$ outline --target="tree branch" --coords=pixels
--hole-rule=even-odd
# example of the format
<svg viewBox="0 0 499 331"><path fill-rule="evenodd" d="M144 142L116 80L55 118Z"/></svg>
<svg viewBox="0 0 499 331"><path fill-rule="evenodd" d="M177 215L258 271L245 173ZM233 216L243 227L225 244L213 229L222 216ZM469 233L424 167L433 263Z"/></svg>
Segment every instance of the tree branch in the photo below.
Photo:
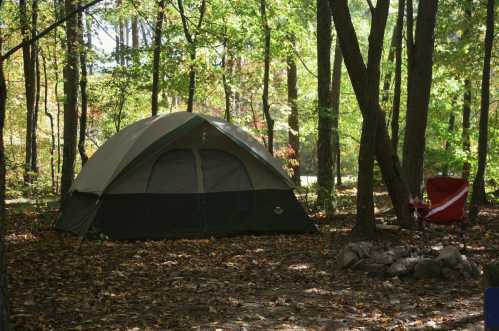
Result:
<svg viewBox="0 0 499 331"><path fill-rule="evenodd" d="M29 39L22 42L16 46L12 48L4 54L0 56L0 58L2 61L7 59L17 51L23 47L23 46L30 45L47 34L60 25L66 22L70 18L75 15L97 4L103 0L94 0L89 3L83 6L79 6L73 11L64 17L55 22L41 32L35 36Z"/></svg>

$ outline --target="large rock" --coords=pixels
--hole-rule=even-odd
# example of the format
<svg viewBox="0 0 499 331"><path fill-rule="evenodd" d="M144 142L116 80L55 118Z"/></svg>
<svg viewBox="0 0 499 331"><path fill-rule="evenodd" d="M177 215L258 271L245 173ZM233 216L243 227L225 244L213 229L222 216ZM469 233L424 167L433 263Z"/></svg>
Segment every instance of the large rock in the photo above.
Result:
<svg viewBox="0 0 499 331"><path fill-rule="evenodd" d="M387 272L390 276L402 276L411 273L414 269L415 265L420 261L420 257L405 257L407 258L402 258L393 263L388 269Z"/></svg>
<svg viewBox="0 0 499 331"><path fill-rule="evenodd" d="M353 265L361 259L370 257L371 251L373 247L373 244L368 242L357 242L353 243L348 243L340 252L338 260L341 267L343 268L347 268Z"/></svg>
<svg viewBox="0 0 499 331"><path fill-rule="evenodd" d="M358 255L354 252L348 249L343 248L340 252L338 260L341 267L343 268L347 268L356 263L359 259Z"/></svg>
<svg viewBox="0 0 499 331"><path fill-rule="evenodd" d="M386 267L384 264L379 264L374 262L370 259L362 259L350 267L354 270L357 270L366 272L372 275L383 275L385 271Z"/></svg>
<svg viewBox="0 0 499 331"><path fill-rule="evenodd" d="M385 252L377 252L373 254L372 259L373 259L374 263L384 265L390 265L394 263L396 259L393 250L389 250Z"/></svg>
<svg viewBox="0 0 499 331"><path fill-rule="evenodd" d="M458 248L454 246L446 246L439 252L439 256L435 260L439 262L450 267L454 267L461 263L463 261L463 257L460 252Z"/></svg>
<svg viewBox="0 0 499 331"><path fill-rule="evenodd" d="M442 270L440 262L439 262L435 259L423 259L416 264L415 269L414 276L419 279L423 279L436 278L440 277Z"/></svg>

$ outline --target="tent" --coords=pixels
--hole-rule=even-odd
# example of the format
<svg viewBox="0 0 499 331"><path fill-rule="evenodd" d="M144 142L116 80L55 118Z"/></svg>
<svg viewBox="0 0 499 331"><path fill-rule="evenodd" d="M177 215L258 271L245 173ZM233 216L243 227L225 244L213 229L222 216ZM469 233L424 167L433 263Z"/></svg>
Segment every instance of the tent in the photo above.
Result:
<svg viewBox="0 0 499 331"><path fill-rule="evenodd" d="M150 239L196 237L251 233L296 233L317 231L293 193L294 185L277 160L259 143L243 130L223 120L204 115L185 112L177 112L146 118L128 126L110 138L87 162L74 182L62 213L56 224L57 229L70 231L83 236L92 227L114 239Z"/></svg>

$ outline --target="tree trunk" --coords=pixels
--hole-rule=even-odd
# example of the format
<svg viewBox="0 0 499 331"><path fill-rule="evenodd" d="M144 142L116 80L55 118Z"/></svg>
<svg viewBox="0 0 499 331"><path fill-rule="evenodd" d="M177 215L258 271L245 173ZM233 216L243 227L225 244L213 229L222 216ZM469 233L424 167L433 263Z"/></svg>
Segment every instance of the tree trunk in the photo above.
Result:
<svg viewBox="0 0 499 331"><path fill-rule="evenodd" d="M455 124L455 116L453 112L451 111L449 118L448 130L449 136L450 137L454 136L453 135ZM446 140L445 147L445 152L446 157L449 157L451 153L450 154L451 148L451 141L449 138ZM447 160L442 171L442 175L444 176L448 176L449 174L449 163Z"/></svg>
<svg viewBox="0 0 499 331"><path fill-rule="evenodd" d="M30 167L34 177L31 179L35 179L38 172L37 134L39 108L40 104L40 91L41 79L39 61L38 49L34 52L35 70L35 85L36 83L35 92L35 105L33 115L32 129L32 133L31 138L32 138L31 147L32 148L31 153L31 165Z"/></svg>
<svg viewBox="0 0 499 331"><path fill-rule="evenodd" d="M475 219L478 214L478 205L486 203L485 185L484 180L487 160L488 138L488 125L489 109L490 87L490 71L494 31L495 0L488 0L487 5L487 14L486 33L484 47L484 59L481 88L481 99L480 120L479 131L478 154L478 161L477 172L473 184L473 189L471 199L470 218Z"/></svg>
<svg viewBox="0 0 499 331"><path fill-rule="evenodd" d="M336 147L337 148L336 155L336 168L335 166L336 174L336 186L342 186L342 179L341 160L341 152L340 139L338 134L337 138Z"/></svg>
<svg viewBox="0 0 499 331"><path fill-rule="evenodd" d="M351 19L347 4L343 1L335 0L329 0L332 8L332 13L339 39L345 63L363 117L367 116L369 100L367 95L368 85L367 69L364 63L361 53L360 48ZM385 120L379 103L373 107L379 112L377 118L376 147L376 157L382 173L383 179L388 191L394 207L399 223L403 226L409 227L414 225L411 219L408 206L409 198L407 186L402 176L399 162L397 156L392 153L391 142L387 132Z"/></svg>
<svg viewBox="0 0 499 331"><path fill-rule="evenodd" d="M154 40L153 66L152 71L153 71L152 84L152 97L151 110L152 116L158 115L159 81L160 65L161 43L162 28L164 17L165 0L160 0L158 4L158 10L155 29Z"/></svg>
<svg viewBox="0 0 499 331"><path fill-rule="evenodd" d="M341 186L341 178L340 167L339 158L340 160L339 133L340 99L341 85L341 73L343 58L339 41L338 42L338 38L335 43L335 50L333 66L331 89L331 94L332 102L331 100L332 110L332 118L333 160L333 167L336 173L337 180L337 184Z"/></svg>
<svg viewBox="0 0 499 331"><path fill-rule="evenodd" d="M63 74L64 78L64 92L65 96L64 103L64 135L63 158L61 181L61 208L63 208L68 194L74 178L74 168L76 156L77 125L78 119L78 96L79 74L79 44L80 40L78 28L78 18L74 15L66 21L66 61ZM74 11L78 5L78 0L65 0L65 9L66 13Z"/></svg>
<svg viewBox="0 0 499 331"><path fill-rule="evenodd" d="M189 112L193 112L193 106L195 93L196 83L196 70L195 66L196 56L196 48L195 46L191 44L189 48L189 57L190 61L189 66L189 87L188 94L187 111Z"/></svg>
<svg viewBox="0 0 499 331"><path fill-rule="evenodd" d="M392 147L392 152L394 155L398 155L399 127L400 102L401 96L402 61L402 44L403 26L404 18L405 0L399 0L399 4L395 32L395 73L394 92L392 108L391 133Z"/></svg>
<svg viewBox="0 0 499 331"><path fill-rule="evenodd" d="M293 51L295 47L295 37L293 33L290 37L290 44L291 49L288 54L287 59L287 87L288 105L290 108L290 113L288 117L288 142L292 152L290 158L294 160L292 164L292 171L293 169L292 179L297 186L300 186L301 182L300 177L300 163L299 118L298 106L297 101L298 97L297 78L297 68Z"/></svg>
<svg viewBox="0 0 499 331"><path fill-rule="evenodd" d="M23 59L23 63L25 82L26 108L27 109L26 116L25 162L24 173L24 179L25 183L30 183L32 180L32 175L33 169L31 168L32 164L33 140L33 127L35 106L36 84L36 66L35 62L36 52L36 44L31 45L27 44L22 47ZM36 14L37 1L33 1L33 11L31 29L28 20L27 7L26 0L20 0L19 4L20 12L21 32L23 37L23 41L29 40L31 31L31 36L36 33L35 27L37 15Z"/></svg>
<svg viewBox="0 0 499 331"><path fill-rule="evenodd" d="M56 117L56 126L57 158L57 162L56 171L57 175L56 182L56 192L59 191L59 183L61 172L61 132L60 128L61 118L60 120L61 114L61 108L59 94L58 89L59 91L59 70L56 51L57 51L57 32L55 29L54 40L54 47L52 56L54 61L54 70L55 80L54 91L57 110Z"/></svg>
<svg viewBox="0 0 499 331"><path fill-rule="evenodd" d="M411 54L410 62L408 66L408 91L406 125L406 131L404 143L403 164L404 169L408 182L410 192L413 197L422 197L421 186L423 179L423 170L425 146L425 134L426 130L432 77L432 73L434 42L434 33L436 20L437 6L438 0L419 1L415 38L414 43L409 46ZM408 35L413 33L408 30Z"/></svg>
<svg viewBox="0 0 499 331"><path fill-rule="evenodd" d="M273 154L274 150L274 121L270 114L269 93L270 64L270 55L271 31L268 22L266 12L266 0L260 0L260 10L262 27L264 38L264 69L263 84L262 103L263 113L266 121L267 127L267 146L270 153Z"/></svg>
<svg viewBox="0 0 499 331"><path fill-rule="evenodd" d="M318 76L318 134L317 149L318 171L317 177L318 191L317 204L325 209L327 217L331 217L334 213L333 198L333 188L334 184L333 175L333 166L332 125L331 92L330 86L331 72L330 54L331 48L331 9L327 0L317 0L317 54Z"/></svg>
<svg viewBox="0 0 499 331"><path fill-rule="evenodd" d="M374 160L376 144L377 122L380 115L377 111L376 107L379 103L380 64L383 47L383 39L389 7L389 0L378 0L375 8L371 8L372 15L369 42L367 71L368 79L368 108L366 111L367 115L363 120L361 142L359 152L359 161L357 191L357 220L354 231L364 236L373 237L376 230L373 194Z"/></svg>
<svg viewBox="0 0 499 331"><path fill-rule="evenodd" d="M87 39L86 44L86 48L87 50L91 50L93 46L92 39L92 16L88 14L88 11L85 11L85 15L86 33ZM93 75L93 65L91 60L90 63L87 63L88 73L88 75Z"/></svg>
<svg viewBox="0 0 499 331"><path fill-rule="evenodd" d="M223 43L222 66L222 78L224 90L225 106L225 118L227 122L231 123L231 97L232 93L230 85L228 81L227 75L231 72L231 64L227 63L228 47L228 42L227 37L228 36L224 35Z"/></svg>
<svg viewBox="0 0 499 331"><path fill-rule="evenodd" d="M390 89L392 81L392 74L391 67L395 60L395 49L397 29L397 25L395 25L393 29L391 40L388 57L387 62L387 68L383 83L382 98L381 104L382 104L384 109L388 109L388 105L390 97ZM399 4L400 6L400 1Z"/></svg>
<svg viewBox="0 0 499 331"><path fill-rule="evenodd" d="M199 32L202 25L206 7L206 0L202 0L199 9L199 18L194 32L190 31L189 26L188 19L184 11L183 0L178 0L178 4L179 10L181 17L184 34L188 44L189 57L190 61L189 66L189 88L188 95L187 112L193 112L193 107L195 91L196 83L196 59L197 37Z"/></svg>
<svg viewBox="0 0 499 331"><path fill-rule="evenodd" d="M470 126L471 106L472 98L471 83L471 79L465 79L464 84L463 107L463 111L462 126L463 124L462 133L462 139L463 149L465 153L465 159L463 163L462 176L463 178L468 180L470 176L471 166L469 160L471 151L470 146Z"/></svg>
<svg viewBox="0 0 499 331"><path fill-rule="evenodd" d="M50 160L51 180L51 184L52 192L55 194L57 190L55 171L55 150L56 146L55 142L54 119L53 115L49 112L48 105L48 82L46 64L46 60L44 54L40 52L42 58L42 62L44 82L44 112L48 119L49 120L50 128L51 141L50 146Z"/></svg>
<svg viewBox="0 0 499 331"><path fill-rule="evenodd" d="M138 19L136 15L135 14L132 18L131 24L132 40L132 47L135 51L136 50L139 48L139 38L138 23Z"/></svg>
<svg viewBox="0 0 499 331"><path fill-rule="evenodd" d="M6 174L4 140L3 138L7 96L7 88L4 75L3 59L0 55L0 330L10 330L7 288L7 273L5 257L5 248L4 241L6 217L5 203L6 183ZM0 54L2 54L3 46L3 32L1 27L0 29ZM1 10L3 0L0 0L0 8Z"/></svg>
<svg viewBox="0 0 499 331"><path fill-rule="evenodd" d="M87 46L84 41L83 26L83 13L79 13L78 16L80 32L81 41L80 42L80 54L81 76L80 83L81 105L81 110L79 126L79 133L78 150L81 158L82 166L87 162L88 158L85 148L85 143L87 124L88 99L87 92L87 53L88 51Z"/></svg>

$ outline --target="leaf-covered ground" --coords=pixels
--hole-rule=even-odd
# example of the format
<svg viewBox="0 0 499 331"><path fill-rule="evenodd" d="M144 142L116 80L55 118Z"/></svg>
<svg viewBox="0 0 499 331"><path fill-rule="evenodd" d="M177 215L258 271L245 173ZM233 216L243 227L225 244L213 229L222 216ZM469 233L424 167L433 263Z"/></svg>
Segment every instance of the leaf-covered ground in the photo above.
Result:
<svg viewBox="0 0 499 331"><path fill-rule="evenodd" d="M342 245L349 241L349 232L355 216L344 211L331 223L321 224L321 233L316 235L272 236L248 236L203 240L148 241L144 242L82 241L81 246L77 238L55 232L49 225L56 212L35 212L34 206L9 206L10 218L7 237L9 282L12 322L16 330L213 330L337 330L342 327L349 330L468 329L482 329L482 284L478 281L459 280L454 282L374 278L362 273L337 269L335 258ZM468 256L476 262L485 263L497 254L499 243L499 209L488 208L481 215L480 222L469 229ZM402 231L381 237L388 245L391 240L415 243L420 242L415 233ZM451 242L456 238L433 232L431 242Z"/></svg>

